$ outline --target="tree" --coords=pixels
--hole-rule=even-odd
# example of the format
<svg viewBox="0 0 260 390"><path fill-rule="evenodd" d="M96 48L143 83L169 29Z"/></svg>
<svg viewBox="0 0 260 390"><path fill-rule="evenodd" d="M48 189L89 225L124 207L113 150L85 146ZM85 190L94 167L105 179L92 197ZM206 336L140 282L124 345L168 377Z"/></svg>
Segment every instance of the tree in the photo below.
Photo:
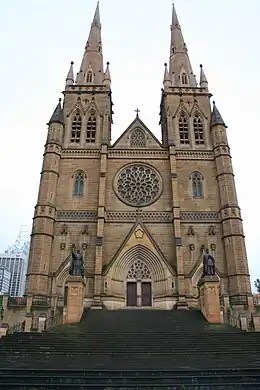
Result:
<svg viewBox="0 0 260 390"><path fill-rule="evenodd" d="M256 279L255 283L254 281L254 285L256 288L258 293L260 293L260 279Z"/></svg>

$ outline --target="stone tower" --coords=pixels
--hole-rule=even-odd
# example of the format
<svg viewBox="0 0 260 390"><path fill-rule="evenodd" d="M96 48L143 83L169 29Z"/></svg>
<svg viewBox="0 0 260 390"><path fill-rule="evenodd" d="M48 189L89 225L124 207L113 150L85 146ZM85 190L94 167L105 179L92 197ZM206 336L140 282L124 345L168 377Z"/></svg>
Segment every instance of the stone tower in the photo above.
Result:
<svg viewBox="0 0 260 390"><path fill-rule="evenodd" d="M104 73L103 62L99 5L97 5L80 69L75 78L72 62L67 76L63 103L59 102L48 124L48 133L45 148L39 193L33 223L27 283L27 293L34 300L51 301L64 298L70 266L72 246L80 250L84 259L86 287L84 306L101 305L111 309L129 306L151 306L171 309L175 305L198 306L198 284L202 274L202 260L204 251L208 249L215 258L217 275L220 280L222 296L229 296L232 305L246 304L251 294L250 282L240 209L238 205L225 123L214 103L212 110L207 79L201 64L199 86L193 71L174 6L173 7L169 66L165 66L160 112L160 121L162 132L162 142L158 140L140 119L138 111L136 117L115 143L111 144L112 107L109 62Z"/></svg>

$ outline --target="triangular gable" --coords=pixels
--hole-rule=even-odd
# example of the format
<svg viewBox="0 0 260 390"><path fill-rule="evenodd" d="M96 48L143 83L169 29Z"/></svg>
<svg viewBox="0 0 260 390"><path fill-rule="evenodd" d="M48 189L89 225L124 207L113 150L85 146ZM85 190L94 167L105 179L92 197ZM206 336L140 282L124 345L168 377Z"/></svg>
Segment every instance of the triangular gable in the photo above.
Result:
<svg viewBox="0 0 260 390"><path fill-rule="evenodd" d="M117 259L122 257L128 250L137 245L141 245L152 251L156 256L160 260L161 260L168 269L171 274L176 274L176 270L171 267L167 261L164 255L145 226L142 221L138 220L133 226L118 250L117 251L110 263L103 268L103 272L104 271L106 275Z"/></svg>
<svg viewBox="0 0 260 390"><path fill-rule="evenodd" d="M139 147L137 146L131 146L131 144L130 140L132 132L133 132L137 129L139 129L144 133L145 137L145 146L140 147L140 149L147 149L145 148L154 149L159 149L163 148L161 143L147 127L141 120L138 116L135 119L130 125L121 135L115 142L112 146L112 148L121 149L139 149Z"/></svg>

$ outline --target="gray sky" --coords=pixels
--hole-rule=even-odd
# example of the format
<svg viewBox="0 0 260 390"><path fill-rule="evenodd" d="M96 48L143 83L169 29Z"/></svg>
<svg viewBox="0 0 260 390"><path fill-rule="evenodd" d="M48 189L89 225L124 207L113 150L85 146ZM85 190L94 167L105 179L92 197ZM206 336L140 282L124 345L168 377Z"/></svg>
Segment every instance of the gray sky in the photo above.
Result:
<svg viewBox="0 0 260 390"><path fill-rule="evenodd" d="M47 132L46 125L64 87L64 82L71 60L75 62L75 72L79 68L97 0L9 0L1 2L0 17L0 51L1 55L0 70L2 92L0 96L1 123L0 164L1 181L0 202L0 252L13 242L20 229L21 222L30 226L37 197L44 144ZM258 224L260 220L259 197L259 184L256 180L256 170L258 165L260 133L258 118L259 109L258 94L260 87L259 67L260 13L260 0L175 0L177 11L189 52L195 74L199 75L199 63L203 64L209 83L209 88L228 127L228 137L232 153L239 203L242 210L250 268L252 279L260 276ZM100 0L104 61L110 61L111 67L114 112L113 141L123 132L134 118L137 106L141 110L140 117L155 135L160 138L159 117L160 90L162 86L164 62L168 61L170 44L171 0Z"/></svg>

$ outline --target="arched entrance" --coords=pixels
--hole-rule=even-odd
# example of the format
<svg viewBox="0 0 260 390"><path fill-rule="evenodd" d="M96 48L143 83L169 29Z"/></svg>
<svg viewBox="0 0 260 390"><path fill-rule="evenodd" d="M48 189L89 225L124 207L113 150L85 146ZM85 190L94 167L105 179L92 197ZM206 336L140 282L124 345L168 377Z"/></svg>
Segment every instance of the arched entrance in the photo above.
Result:
<svg viewBox="0 0 260 390"><path fill-rule="evenodd" d="M152 306L152 280L151 273L147 265L140 259L136 259L130 267L127 274L126 285L126 306L131 307L147 307Z"/></svg>

